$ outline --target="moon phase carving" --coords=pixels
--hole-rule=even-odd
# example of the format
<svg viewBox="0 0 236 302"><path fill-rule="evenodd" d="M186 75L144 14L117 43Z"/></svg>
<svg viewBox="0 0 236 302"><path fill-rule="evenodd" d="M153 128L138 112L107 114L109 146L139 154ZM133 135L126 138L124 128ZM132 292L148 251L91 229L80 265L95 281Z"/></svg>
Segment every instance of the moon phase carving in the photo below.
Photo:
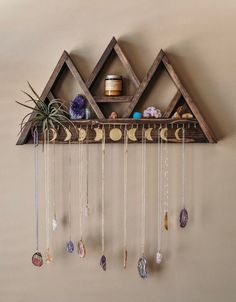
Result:
<svg viewBox="0 0 236 302"><path fill-rule="evenodd" d="M153 129L154 128L149 128L145 130L145 138L149 141L153 141L153 139L151 135L151 133Z"/></svg>
<svg viewBox="0 0 236 302"><path fill-rule="evenodd" d="M79 132L78 139L79 142L84 141L87 135L87 134L86 130L82 128L78 128L78 134Z"/></svg>
<svg viewBox="0 0 236 302"><path fill-rule="evenodd" d="M65 137L64 142L67 142L71 140L72 134L69 130L68 128L64 127L64 130L66 134L66 139Z"/></svg>
<svg viewBox="0 0 236 302"><path fill-rule="evenodd" d="M178 141L182 141L182 139L179 135L179 132L182 131L182 128L178 128L177 130L176 128L175 135L175 136Z"/></svg>
<svg viewBox="0 0 236 302"><path fill-rule="evenodd" d="M57 132L54 128L50 128L50 129L52 133L52 137L50 141L50 142L54 142L56 140L57 136Z"/></svg>
<svg viewBox="0 0 236 302"><path fill-rule="evenodd" d="M95 134L94 142L95 140L97 142L102 140L103 136L103 130L102 129L97 127L98 128L94 128Z"/></svg>
<svg viewBox="0 0 236 302"><path fill-rule="evenodd" d="M164 129L163 127L160 131L160 136L162 140L167 141L168 141L167 135L168 131L168 129L166 126Z"/></svg>
<svg viewBox="0 0 236 302"><path fill-rule="evenodd" d="M110 130L109 136L111 140L115 141L119 141L122 137L122 131L118 128L114 128Z"/></svg>
<svg viewBox="0 0 236 302"><path fill-rule="evenodd" d="M128 138L132 141L137 141L136 133L137 129L138 128L132 128L128 130L127 133Z"/></svg>

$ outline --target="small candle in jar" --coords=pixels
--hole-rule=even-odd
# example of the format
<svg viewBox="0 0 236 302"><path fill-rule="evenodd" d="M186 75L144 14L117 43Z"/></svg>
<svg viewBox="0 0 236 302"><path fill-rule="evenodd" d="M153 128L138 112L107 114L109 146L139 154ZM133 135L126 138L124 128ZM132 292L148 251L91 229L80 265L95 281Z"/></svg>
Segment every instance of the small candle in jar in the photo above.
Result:
<svg viewBox="0 0 236 302"><path fill-rule="evenodd" d="M105 95L108 96L120 96L122 93L122 76L118 75L107 75L105 79Z"/></svg>

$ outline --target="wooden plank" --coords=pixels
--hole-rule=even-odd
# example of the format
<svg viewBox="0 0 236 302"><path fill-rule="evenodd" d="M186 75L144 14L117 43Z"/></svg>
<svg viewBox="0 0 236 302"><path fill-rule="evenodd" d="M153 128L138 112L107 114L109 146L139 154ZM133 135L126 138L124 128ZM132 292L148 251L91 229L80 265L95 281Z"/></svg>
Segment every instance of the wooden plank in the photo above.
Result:
<svg viewBox="0 0 236 302"><path fill-rule="evenodd" d="M160 65L162 61L162 59L164 55L163 51L161 50L158 54L154 62L149 70L141 83L138 88L133 98L124 115L124 117L129 117L133 111L138 102L152 78Z"/></svg>
<svg viewBox="0 0 236 302"><path fill-rule="evenodd" d="M90 89L92 85L96 79L98 75L102 69L104 65L111 53L115 46L117 42L117 40L113 37L105 50L102 55L95 67L91 74L89 78L86 82L86 86Z"/></svg>
<svg viewBox="0 0 236 302"><path fill-rule="evenodd" d="M45 101L49 93L58 77L60 76L63 70L64 65L68 55L66 51L64 51L56 66L43 91L40 98L41 98L41 100ZM17 142L16 145L21 145L26 143L29 137L31 130L31 123L28 123L24 129L21 133ZM35 114L33 111L28 120L32 119L35 115Z"/></svg>
<svg viewBox="0 0 236 302"><path fill-rule="evenodd" d="M178 89L177 91L172 99L165 112L163 115L163 118L170 118L171 115L178 102L181 97L181 93Z"/></svg>
<svg viewBox="0 0 236 302"><path fill-rule="evenodd" d="M82 89L90 105L95 113L99 119L103 119L105 117L96 103L93 97L87 87L78 70L69 55L66 60L66 63L72 74L77 81L79 85Z"/></svg>
<svg viewBox="0 0 236 302"><path fill-rule="evenodd" d="M132 68L130 63L124 54L119 44L117 42L114 47L114 49L119 58L125 69L130 79L133 83L136 88L138 88L140 84L140 82Z"/></svg>
<svg viewBox="0 0 236 302"><path fill-rule="evenodd" d="M121 103L130 102L132 98L132 96L118 96L114 97L108 96L94 96L94 98L97 104L98 103Z"/></svg>
<svg viewBox="0 0 236 302"><path fill-rule="evenodd" d="M195 117L198 121L201 127L203 132L206 136L207 138L210 143L215 143L217 142L213 133L203 116L195 104L185 88L181 82L173 67L169 61L167 56L165 54L162 59L162 61L166 69L177 88L179 89L185 100Z"/></svg>

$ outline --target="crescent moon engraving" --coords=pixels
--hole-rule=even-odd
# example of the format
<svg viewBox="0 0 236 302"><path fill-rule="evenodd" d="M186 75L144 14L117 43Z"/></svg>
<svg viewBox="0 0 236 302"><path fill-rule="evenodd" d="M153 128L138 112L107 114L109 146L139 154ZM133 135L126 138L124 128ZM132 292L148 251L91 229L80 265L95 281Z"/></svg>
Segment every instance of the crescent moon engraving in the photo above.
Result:
<svg viewBox="0 0 236 302"><path fill-rule="evenodd" d="M82 128L78 128L79 136L78 137L78 141L84 141L85 137L86 139L87 134L86 130Z"/></svg>
<svg viewBox="0 0 236 302"><path fill-rule="evenodd" d="M111 140L115 141L119 141L122 137L122 131L118 128L114 128L110 130L109 136Z"/></svg>
<svg viewBox="0 0 236 302"><path fill-rule="evenodd" d="M176 128L175 135L176 139L179 141L183 140L182 139L179 135L179 133L182 129L183 128L178 128L177 130Z"/></svg>
<svg viewBox="0 0 236 302"><path fill-rule="evenodd" d="M94 128L95 134L96 134L94 140L97 141L101 141L103 137L103 130L100 128Z"/></svg>
<svg viewBox="0 0 236 302"><path fill-rule="evenodd" d="M66 139L65 137L64 142L70 141L72 136L72 134L69 130L68 128L64 127L64 130L66 134Z"/></svg>
<svg viewBox="0 0 236 302"><path fill-rule="evenodd" d="M50 142L54 142L56 140L57 136L57 132L54 128L50 128L50 129L52 132L52 140L51 138Z"/></svg>
<svg viewBox="0 0 236 302"><path fill-rule="evenodd" d="M153 141L153 137L152 139L151 133L153 129L154 128L149 128L145 130L145 138L150 141Z"/></svg>
<svg viewBox="0 0 236 302"><path fill-rule="evenodd" d="M167 141L168 141L167 135L168 131L168 129L166 126L164 129L163 127L160 131L160 136L162 140Z"/></svg>
<svg viewBox="0 0 236 302"><path fill-rule="evenodd" d="M132 141L137 141L136 134L137 128L132 128L128 130L127 133L128 138Z"/></svg>

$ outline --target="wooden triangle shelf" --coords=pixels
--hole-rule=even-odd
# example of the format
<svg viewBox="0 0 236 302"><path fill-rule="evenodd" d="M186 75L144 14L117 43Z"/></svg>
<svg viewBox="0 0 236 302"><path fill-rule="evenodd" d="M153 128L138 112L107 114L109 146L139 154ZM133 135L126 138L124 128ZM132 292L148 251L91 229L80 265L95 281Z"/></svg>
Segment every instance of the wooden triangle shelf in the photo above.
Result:
<svg viewBox="0 0 236 302"><path fill-rule="evenodd" d="M217 142L208 124L188 93L170 62L165 52L161 50L154 61L143 80L140 82L116 39L113 37L95 67L88 79L85 81L68 53L64 51L42 93L41 98L45 102L54 98L53 89L64 71L66 67L74 78L76 82L86 98L91 109L93 110L95 118L90 120L77 120L73 122L76 127L71 127L70 130L72 135L71 142L78 143L78 132L75 128L84 128L87 132L86 143L98 143L95 139L96 135L95 128L99 128L104 127L106 135L106 142L111 143L115 143L110 139L109 132L112 128L117 127L121 129L122 135L118 143L124 141L124 129L128 130L131 128L137 128L136 134L137 142L141 142L142 132L142 128L152 128L152 140L147 140L147 142L154 143L158 143L158 127L168 127L168 142L173 143L181 142L175 138L175 130L180 127L185 127L185 132L186 142L193 143L215 143ZM132 114L137 106L141 102L141 98L161 65L165 68L171 79L176 87L177 91L167 107L161 119L135 119L131 118ZM93 86L98 79L104 67L112 54L117 56L123 67L131 84L135 87L134 95L125 95L118 97L107 97L103 95L95 95L93 92ZM120 108L124 108L121 118L110 120L104 115L103 110L107 106L112 105ZM185 104L193 116L193 119L178 119L172 117L179 106ZM32 134L30 122L22 132L17 142L18 145L32 143ZM65 130L61 127L58 131L56 143L64 143L65 135ZM33 112L30 118L34 116ZM129 142L134 142L130 139Z"/></svg>

